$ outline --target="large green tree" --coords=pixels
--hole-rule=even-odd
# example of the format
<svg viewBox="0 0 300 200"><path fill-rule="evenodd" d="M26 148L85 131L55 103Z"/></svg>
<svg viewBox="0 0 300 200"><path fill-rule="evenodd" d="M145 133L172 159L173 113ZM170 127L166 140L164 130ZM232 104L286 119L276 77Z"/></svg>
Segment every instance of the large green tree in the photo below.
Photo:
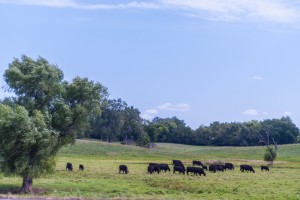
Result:
<svg viewBox="0 0 300 200"><path fill-rule="evenodd" d="M72 82L63 81L63 72L56 66L49 63L46 59L42 58L35 60L23 55L20 60L15 58L5 72L4 76L8 89L15 94L15 98L5 99L0 105L0 165L3 172L8 175L18 175L23 178L23 182L21 192L32 192L32 180L46 173L53 171L55 164L54 158L60 148L67 144L74 143L77 135L82 133L89 125L89 119L94 117L99 114L101 99L107 96L107 89L99 83L95 83L85 78L76 77Z"/></svg>

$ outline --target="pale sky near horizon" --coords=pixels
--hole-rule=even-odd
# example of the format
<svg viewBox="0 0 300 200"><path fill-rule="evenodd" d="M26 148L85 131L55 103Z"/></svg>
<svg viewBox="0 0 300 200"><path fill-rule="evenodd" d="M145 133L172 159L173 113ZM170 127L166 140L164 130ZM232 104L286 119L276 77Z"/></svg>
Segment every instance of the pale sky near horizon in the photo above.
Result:
<svg viewBox="0 0 300 200"><path fill-rule="evenodd" d="M289 115L296 124L300 126L300 96L298 91L300 68L300 1L284 0L148 0L141 1L119 0L0 0L0 73L2 74L12 60L24 54L35 59L39 56L46 58L49 62L55 64L64 71L65 79L70 80L76 76L87 77L108 87L111 98L121 98L129 104L139 109L143 118L151 119L156 116L163 117L176 116L194 129L202 124L207 125L214 121L226 122L270 119ZM0 94L1 99L7 94L1 89ZM5 85L2 77L1 86Z"/></svg>

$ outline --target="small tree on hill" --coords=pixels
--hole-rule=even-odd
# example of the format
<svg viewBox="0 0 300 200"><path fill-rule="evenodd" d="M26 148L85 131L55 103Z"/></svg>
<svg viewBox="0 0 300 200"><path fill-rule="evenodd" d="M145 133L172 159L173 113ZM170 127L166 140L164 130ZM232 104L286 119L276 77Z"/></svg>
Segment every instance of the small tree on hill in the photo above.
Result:
<svg viewBox="0 0 300 200"><path fill-rule="evenodd" d="M272 147L268 147L265 152L264 156L264 160L268 162L272 162L271 163L276 159L277 155L277 151Z"/></svg>
<svg viewBox="0 0 300 200"><path fill-rule="evenodd" d="M266 150L264 156L264 160L272 163L276 159L277 155L278 146L274 139L275 138L270 135L269 131L263 130L258 134L259 142L265 145L266 146ZM271 146L270 141L270 137L272 141L274 147Z"/></svg>
<svg viewBox="0 0 300 200"><path fill-rule="evenodd" d="M88 119L100 113L100 102L101 98L107 95L107 89L100 84L92 82L85 78L81 78L77 77L70 83L63 81L63 72L54 65L50 64L43 58L38 58L36 61L26 56L22 56L21 60L15 59L9 66L4 75L5 80L10 91L14 92L16 97L11 99L7 98L0 104L0 163L1 171L8 175L17 175L23 177L23 182L21 190L22 193L32 192L33 178L37 178L54 170L55 164L54 158L60 148L67 144L74 143L77 134L81 133L88 127L89 123Z"/></svg>

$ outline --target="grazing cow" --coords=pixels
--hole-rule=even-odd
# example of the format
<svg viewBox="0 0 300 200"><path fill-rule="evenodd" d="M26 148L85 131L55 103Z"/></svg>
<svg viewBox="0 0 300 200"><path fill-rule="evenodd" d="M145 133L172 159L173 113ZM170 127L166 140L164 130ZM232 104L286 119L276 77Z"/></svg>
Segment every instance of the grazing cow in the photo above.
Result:
<svg viewBox="0 0 300 200"><path fill-rule="evenodd" d="M255 172L252 166L248 165L240 165L240 171L245 172L243 171L251 172L255 173Z"/></svg>
<svg viewBox="0 0 300 200"><path fill-rule="evenodd" d="M84 167L81 163L79 166L79 170L84 171Z"/></svg>
<svg viewBox="0 0 300 200"><path fill-rule="evenodd" d="M225 163L224 169L227 170L227 169L232 170L234 170L234 165L231 163Z"/></svg>
<svg viewBox="0 0 300 200"><path fill-rule="evenodd" d="M169 171L170 173L170 169L168 165L169 164L163 164L153 163L149 163L149 165L156 166L158 166L160 169L160 171L165 171L163 172Z"/></svg>
<svg viewBox="0 0 300 200"><path fill-rule="evenodd" d="M264 171L269 171L269 167L267 166L261 166L261 171L266 170Z"/></svg>
<svg viewBox="0 0 300 200"><path fill-rule="evenodd" d="M152 174L154 171L154 165L149 165L148 168L148 173Z"/></svg>
<svg viewBox="0 0 300 200"><path fill-rule="evenodd" d="M216 165L209 165L209 171L213 171L214 173L218 170L217 169Z"/></svg>
<svg viewBox="0 0 300 200"><path fill-rule="evenodd" d="M204 165L201 167L207 171L208 170L207 166Z"/></svg>
<svg viewBox="0 0 300 200"><path fill-rule="evenodd" d="M182 164L182 166L178 165L174 165L173 173L175 173L175 171L178 171L180 175L180 173L186 174L185 173L186 169L185 168Z"/></svg>
<svg viewBox="0 0 300 200"><path fill-rule="evenodd" d="M153 172L157 172L159 174L161 170L160 167L160 165L158 164L154 164L156 165L149 165L148 168L148 173L152 174Z"/></svg>
<svg viewBox="0 0 300 200"><path fill-rule="evenodd" d="M129 171L128 172L128 167L125 165L120 165L119 168L119 172L120 174L122 170L123 175L125 173L126 175Z"/></svg>
<svg viewBox="0 0 300 200"><path fill-rule="evenodd" d="M190 172L194 173L195 175L199 174L201 177L202 173L205 177L206 175L206 174L202 168L196 167L187 167L187 174Z"/></svg>
<svg viewBox="0 0 300 200"><path fill-rule="evenodd" d="M222 165L210 165L209 167L209 171L213 171L215 174L216 171L220 171L224 172L224 166Z"/></svg>
<svg viewBox="0 0 300 200"><path fill-rule="evenodd" d="M66 165L66 171L73 171L73 167L71 162L70 164L69 161Z"/></svg>
<svg viewBox="0 0 300 200"><path fill-rule="evenodd" d="M184 166L182 162L179 160L173 160L173 165L175 166L176 165L180 166Z"/></svg>
<svg viewBox="0 0 300 200"><path fill-rule="evenodd" d="M192 161L192 164L195 165L199 166L203 166L202 162L200 161L194 161L196 160Z"/></svg>
<svg viewBox="0 0 300 200"><path fill-rule="evenodd" d="M169 171L170 173L170 169L168 165L169 164L159 164L160 168L160 170L165 172Z"/></svg>
<svg viewBox="0 0 300 200"><path fill-rule="evenodd" d="M149 163L149 165L158 165L158 163Z"/></svg>

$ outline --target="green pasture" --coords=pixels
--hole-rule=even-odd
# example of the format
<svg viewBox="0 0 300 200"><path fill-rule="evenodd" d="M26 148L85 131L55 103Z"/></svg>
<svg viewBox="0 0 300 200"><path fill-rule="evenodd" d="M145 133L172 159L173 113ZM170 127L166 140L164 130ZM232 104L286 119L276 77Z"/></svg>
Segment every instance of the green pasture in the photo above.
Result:
<svg viewBox="0 0 300 200"><path fill-rule="evenodd" d="M266 164L262 159L264 152L264 147L209 147L172 144L158 144L152 149L148 149L118 144L110 144L102 142L86 140L78 140L76 144L62 149L57 158L57 165L55 173L39 179L35 179L33 184L37 191L36 195L27 195L21 197L39 197L97 199L258 199L300 199L300 145L291 145L279 146L279 155L270 172L260 172L259 165ZM218 160L234 163L236 170L214 173L207 172L207 176L182 175L170 173L152 174L147 174L147 162L158 162L171 164L171 159L181 159L188 167L194 159L207 163ZM0 197L16 196L12 193L21 187L21 177L4 177L0 172ZM254 165L256 173L241 173L238 168L241 163ZM126 164L129 169L129 174L118 174L118 168L119 164ZM75 170L71 172L64 171L66 162L72 162ZM84 172L78 171L78 164L84 164L86 170Z"/></svg>

